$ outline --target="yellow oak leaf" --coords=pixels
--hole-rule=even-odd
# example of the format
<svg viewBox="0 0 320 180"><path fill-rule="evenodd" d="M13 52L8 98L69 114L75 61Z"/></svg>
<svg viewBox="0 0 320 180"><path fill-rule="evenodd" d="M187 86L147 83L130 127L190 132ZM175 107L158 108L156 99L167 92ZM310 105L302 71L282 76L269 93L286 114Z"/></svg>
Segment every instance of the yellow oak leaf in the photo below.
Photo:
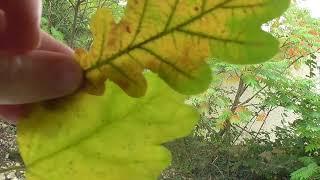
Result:
<svg viewBox="0 0 320 180"><path fill-rule="evenodd" d="M197 94L207 89L210 83L212 75L206 59L211 56L228 62L242 64L262 62L272 57L278 50L278 41L269 34L261 30L261 25L269 20L280 15L289 5L290 0L170 0L128 0L126 16L118 23L114 21L111 11L104 8L97 11L91 22L91 28L94 39L91 49L87 52L83 50L76 50L76 58L85 70L90 92L94 94L100 94L103 90L105 80L109 79L117 84L129 95L135 97L143 96L146 92L147 84L143 74L146 68L157 74L175 90L184 94Z"/></svg>

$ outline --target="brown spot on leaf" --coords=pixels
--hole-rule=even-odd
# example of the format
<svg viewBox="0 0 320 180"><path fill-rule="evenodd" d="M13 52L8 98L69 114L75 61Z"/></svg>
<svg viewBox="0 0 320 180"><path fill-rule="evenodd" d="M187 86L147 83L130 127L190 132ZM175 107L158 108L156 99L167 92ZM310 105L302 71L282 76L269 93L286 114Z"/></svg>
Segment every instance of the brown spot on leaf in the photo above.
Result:
<svg viewBox="0 0 320 180"><path fill-rule="evenodd" d="M131 30L130 26L126 26L126 30L130 35L132 31Z"/></svg>
<svg viewBox="0 0 320 180"><path fill-rule="evenodd" d="M115 38L110 38L108 42L108 46L113 47L116 45L117 39Z"/></svg>

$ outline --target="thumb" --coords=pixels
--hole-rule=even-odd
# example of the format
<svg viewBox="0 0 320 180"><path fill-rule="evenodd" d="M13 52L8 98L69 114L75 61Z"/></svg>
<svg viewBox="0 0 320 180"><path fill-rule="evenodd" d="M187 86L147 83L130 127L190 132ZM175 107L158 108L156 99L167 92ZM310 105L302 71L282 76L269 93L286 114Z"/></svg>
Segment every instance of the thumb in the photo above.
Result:
<svg viewBox="0 0 320 180"><path fill-rule="evenodd" d="M70 94L79 88L82 81L82 71L79 65L75 62L71 56L60 53L36 50L29 53L17 56L0 54L0 104L23 104L52 99Z"/></svg>
<svg viewBox="0 0 320 180"><path fill-rule="evenodd" d="M0 33L6 32L5 31L6 27L6 23L5 12L4 11L0 9Z"/></svg>
<svg viewBox="0 0 320 180"><path fill-rule="evenodd" d="M20 120L22 117L26 117L30 111L30 107L27 105L0 105L0 116L1 120L5 121L11 124L17 124L18 120Z"/></svg>
<svg viewBox="0 0 320 180"><path fill-rule="evenodd" d="M14 52L23 52L31 50L37 48L40 40L40 26L41 8L41 4L42 0L0 0L0 10L2 10L4 15L2 18L5 19L6 26L4 31L0 35L0 50L8 50Z"/></svg>

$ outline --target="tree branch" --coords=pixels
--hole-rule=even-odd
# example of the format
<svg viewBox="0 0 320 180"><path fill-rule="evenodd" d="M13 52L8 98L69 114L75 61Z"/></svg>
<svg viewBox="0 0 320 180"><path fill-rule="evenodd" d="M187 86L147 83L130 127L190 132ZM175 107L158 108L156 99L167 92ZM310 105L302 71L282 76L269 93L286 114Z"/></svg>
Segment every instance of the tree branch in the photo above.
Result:
<svg viewBox="0 0 320 180"><path fill-rule="evenodd" d="M248 99L238 105L240 106L244 105L248 103L252 100L264 90L268 87L268 85L264 85L264 86L250 97ZM304 56L300 56L289 64L286 69L281 72L281 73L285 73L285 71L286 71L298 61L303 58L308 56L314 53L319 51L320 49L319 47L319 49Z"/></svg>
<svg viewBox="0 0 320 180"><path fill-rule="evenodd" d="M259 129L254 138L254 140L256 140L261 131L265 124L267 120L267 119L272 111L276 109L276 107L271 107L268 111L265 117L264 116L263 122Z"/></svg>
<svg viewBox="0 0 320 180"><path fill-rule="evenodd" d="M231 112L234 113L239 105L241 96L242 96L247 89L247 88L242 78L242 75L240 75L240 80L238 86L237 92L231 107ZM226 125L224 129L220 131L219 135L223 136L225 133L230 127L231 126L230 119L227 119L225 123L226 123Z"/></svg>

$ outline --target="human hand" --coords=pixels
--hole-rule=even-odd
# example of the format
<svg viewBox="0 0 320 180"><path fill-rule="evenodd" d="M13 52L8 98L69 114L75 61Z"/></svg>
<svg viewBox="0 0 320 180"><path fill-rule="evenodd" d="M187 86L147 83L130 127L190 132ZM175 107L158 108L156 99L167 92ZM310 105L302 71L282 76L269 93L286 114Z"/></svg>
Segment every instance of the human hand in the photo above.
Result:
<svg viewBox="0 0 320 180"><path fill-rule="evenodd" d="M0 0L0 117L8 121L14 122L27 113L28 105L25 104L52 99L71 94L81 86L82 77L82 72L80 67L73 58L73 52L70 48L55 40L47 34L40 30L41 8L41 0Z"/></svg>

